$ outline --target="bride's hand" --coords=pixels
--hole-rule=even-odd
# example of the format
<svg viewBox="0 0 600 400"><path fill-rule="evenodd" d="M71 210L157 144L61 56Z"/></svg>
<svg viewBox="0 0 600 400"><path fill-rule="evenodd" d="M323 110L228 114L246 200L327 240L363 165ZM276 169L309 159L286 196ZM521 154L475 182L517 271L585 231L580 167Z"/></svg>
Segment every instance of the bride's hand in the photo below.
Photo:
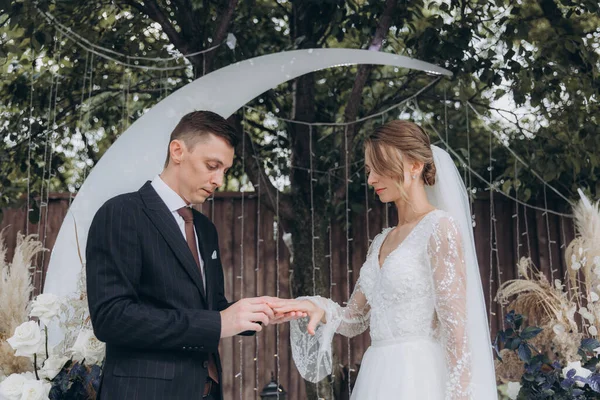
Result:
<svg viewBox="0 0 600 400"><path fill-rule="evenodd" d="M294 299L287 300L279 299L279 300L267 303L277 315L283 315L294 312L297 313L304 313L308 315L310 319L307 328L308 334L314 335L317 326L319 322L326 323L325 312L324 310L308 300L292 300Z"/></svg>

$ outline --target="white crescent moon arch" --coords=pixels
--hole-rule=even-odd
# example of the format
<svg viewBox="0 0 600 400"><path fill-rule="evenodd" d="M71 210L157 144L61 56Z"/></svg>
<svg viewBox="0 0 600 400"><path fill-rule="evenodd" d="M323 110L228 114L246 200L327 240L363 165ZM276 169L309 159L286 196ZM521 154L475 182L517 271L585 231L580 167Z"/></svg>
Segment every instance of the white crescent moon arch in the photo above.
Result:
<svg viewBox="0 0 600 400"><path fill-rule="evenodd" d="M431 74L451 76L451 72L435 65L402 56L374 51L347 49L311 49L277 53L242 61L215 71L177 90L157 104L127 129L105 153L93 169L78 192L62 224L51 255L43 292L65 297L76 292L78 278L81 267L77 245L77 235L82 257L85 257L85 246L89 227L96 212L105 201L117 195L138 190L143 184L162 170L170 134L183 115L196 110L210 110L226 118L256 97L268 90L299 76L322 69L346 65L365 64L383 65L423 71Z"/></svg>

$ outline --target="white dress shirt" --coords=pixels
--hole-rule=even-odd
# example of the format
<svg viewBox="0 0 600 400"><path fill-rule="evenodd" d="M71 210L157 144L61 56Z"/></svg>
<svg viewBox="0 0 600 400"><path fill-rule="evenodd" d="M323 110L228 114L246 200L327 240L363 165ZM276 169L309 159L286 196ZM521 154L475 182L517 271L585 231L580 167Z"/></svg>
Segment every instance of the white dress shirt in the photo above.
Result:
<svg viewBox="0 0 600 400"><path fill-rule="evenodd" d="M185 201L157 175L152 181L151 184L159 196L167 206L173 216L179 227L184 239L187 242L185 231L185 222L182 216L180 216L177 210L187 205ZM198 245L198 238L194 225L194 233L196 236L196 250L198 253L198 258L200 262L200 269L204 286L206 289L206 282L204 270L204 263Z"/></svg>

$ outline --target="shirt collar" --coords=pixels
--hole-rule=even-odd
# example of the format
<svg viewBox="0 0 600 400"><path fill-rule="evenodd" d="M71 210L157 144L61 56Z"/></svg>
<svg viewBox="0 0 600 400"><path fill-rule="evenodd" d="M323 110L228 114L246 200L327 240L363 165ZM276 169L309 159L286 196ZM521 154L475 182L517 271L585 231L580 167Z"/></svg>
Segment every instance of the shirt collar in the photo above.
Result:
<svg viewBox="0 0 600 400"><path fill-rule="evenodd" d="M170 187L163 181L159 175L156 175L151 184L152 186L171 212L174 212L183 207L187 206L187 205L183 198L179 195Z"/></svg>

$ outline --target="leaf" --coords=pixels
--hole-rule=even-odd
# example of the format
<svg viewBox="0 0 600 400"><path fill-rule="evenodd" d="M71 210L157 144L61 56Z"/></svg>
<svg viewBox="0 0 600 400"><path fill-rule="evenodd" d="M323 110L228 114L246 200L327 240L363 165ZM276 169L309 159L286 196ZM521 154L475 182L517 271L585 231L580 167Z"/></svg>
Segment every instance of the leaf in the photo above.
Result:
<svg viewBox="0 0 600 400"><path fill-rule="evenodd" d="M530 326L531 327L527 327L521 332L520 336L521 338L526 340L531 339L538 335L542 330L542 329L538 327L534 327Z"/></svg>
<svg viewBox="0 0 600 400"><path fill-rule="evenodd" d="M521 326L524 320L523 316L519 314L516 314L514 318L515 329L517 330L520 329Z"/></svg>
<svg viewBox="0 0 600 400"><path fill-rule="evenodd" d="M600 347L600 343L597 339L593 338L586 338L581 341L581 348L586 349L584 350L592 351L597 348Z"/></svg>
<svg viewBox="0 0 600 400"><path fill-rule="evenodd" d="M510 346L508 345L508 341L507 343L507 347L511 350L517 350L521 344L522 342L520 338L516 337L510 341Z"/></svg>
<svg viewBox="0 0 600 400"><path fill-rule="evenodd" d="M526 363L530 363L529 362L531 358L531 351L530 347L526 344L522 342L519 346L518 351L519 358Z"/></svg>

